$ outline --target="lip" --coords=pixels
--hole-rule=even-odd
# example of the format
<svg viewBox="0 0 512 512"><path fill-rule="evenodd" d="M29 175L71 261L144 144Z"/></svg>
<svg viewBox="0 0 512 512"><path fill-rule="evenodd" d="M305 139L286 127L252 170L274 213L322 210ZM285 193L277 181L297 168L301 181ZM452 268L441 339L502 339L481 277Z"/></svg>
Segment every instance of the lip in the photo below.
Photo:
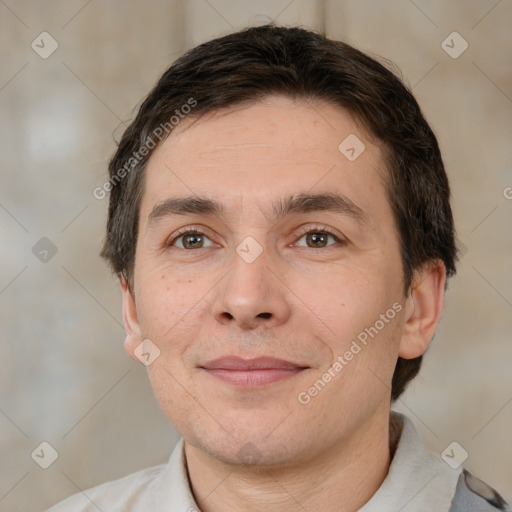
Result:
<svg viewBox="0 0 512 512"><path fill-rule="evenodd" d="M207 362L199 367L212 376L230 384L241 387L257 387L269 384L292 377L309 367L300 365L292 362L280 359L268 357L262 357L251 359L245 359L235 356L226 356Z"/></svg>

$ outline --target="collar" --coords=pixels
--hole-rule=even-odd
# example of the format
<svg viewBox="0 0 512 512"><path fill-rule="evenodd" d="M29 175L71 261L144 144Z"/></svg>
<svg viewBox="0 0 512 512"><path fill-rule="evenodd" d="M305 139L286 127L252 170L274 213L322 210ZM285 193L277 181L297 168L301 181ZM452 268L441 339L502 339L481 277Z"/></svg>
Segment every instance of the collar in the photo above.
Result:
<svg viewBox="0 0 512 512"><path fill-rule="evenodd" d="M389 422L395 427L401 423L403 425L401 435L387 475L381 486L370 500L361 508L359 512L394 512L398 510L402 512L449 511L462 468L452 469L439 455L429 452L423 444L415 427L410 419L403 415L392 411Z"/></svg>

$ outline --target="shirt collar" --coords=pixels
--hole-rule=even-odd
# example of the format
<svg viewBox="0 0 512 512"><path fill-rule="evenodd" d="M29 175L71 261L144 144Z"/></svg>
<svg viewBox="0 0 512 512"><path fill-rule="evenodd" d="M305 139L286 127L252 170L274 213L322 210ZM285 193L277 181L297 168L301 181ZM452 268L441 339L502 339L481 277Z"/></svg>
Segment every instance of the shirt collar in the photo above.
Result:
<svg viewBox="0 0 512 512"><path fill-rule="evenodd" d="M403 512L423 512L427 510L446 511L450 509L451 504L462 468L452 469L439 455L429 452L423 444L415 427L410 419L403 415L392 411L390 421L403 424L401 436L389 469L388 474L380 487L371 499L361 508L359 512L395 512L399 510Z"/></svg>
<svg viewBox="0 0 512 512"><path fill-rule="evenodd" d="M187 469L183 438L180 438L173 451L164 472L161 475L157 483L158 488L156 494L158 506L153 509L160 511L179 512L199 512L199 508L195 501L191 488Z"/></svg>

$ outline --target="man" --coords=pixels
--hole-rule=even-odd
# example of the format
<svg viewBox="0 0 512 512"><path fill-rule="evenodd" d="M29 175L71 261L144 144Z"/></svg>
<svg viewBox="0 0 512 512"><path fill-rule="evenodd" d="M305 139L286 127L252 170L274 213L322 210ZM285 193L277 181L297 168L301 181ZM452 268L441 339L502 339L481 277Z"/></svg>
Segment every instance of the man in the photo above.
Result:
<svg viewBox="0 0 512 512"><path fill-rule="evenodd" d="M249 29L205 43L185 54L166 71L127 129L110 164L110 202L107 234L103 254L121 281L127 354L145 364L156 398L170 422L182 436L167 465L151 468L69 498L51 511L233 511L486 511L507 510L507 505L495 491L460 467L454 469L424 448L410 420L389 408L416 374L441 317L447 279L455 273L456 252L448 183L437 142L413 97L396 76L379 63L351 47L305 30L270 25Z"/></svg>

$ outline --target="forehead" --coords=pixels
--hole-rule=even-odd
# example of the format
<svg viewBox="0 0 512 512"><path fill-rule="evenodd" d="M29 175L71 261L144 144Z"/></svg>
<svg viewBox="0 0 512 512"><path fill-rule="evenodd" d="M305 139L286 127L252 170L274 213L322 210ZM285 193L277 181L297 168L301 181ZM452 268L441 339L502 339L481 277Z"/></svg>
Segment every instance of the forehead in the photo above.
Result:
<svg viewBox="0 0 512 512"><path fill-rule="evenodd" d="M209 112L198 117L193 115L186 117L176 126L169 136L156 150L150 159L155 160L166 149L181 150L180 158L193 149L192 158L207 157L214 163L218 159L227 160L233 157L249 160L251 156L257 155L260 162L271 161L273 156L278 155L282 158L279 163L321 161L326 158L338 158L340 154L339 144L349 135L356 135L361 141L370 142L369 134L348 110L322 100L294 99L279 95L273 95L248 104L236 105ZM293 147L294 154L287 153L286 149ZM375 145L375 140L370 141Z"/></svg>
<svg viewBox="0 0 512 512"><path fill-rule="evenodd" d="M384 200L383 178L385 174L382 150L347 110L322 101L296 100L279 96L266 98L250 105L236 106L213 112L199 118L186 117L154 152L148 163L145 189L141 206L141 220L147 219L154 206L169 197L194 196L221 198L227 209L231 206L236 209L257 207L263 212L271 197L276 201L296 193L325 193L340 192L358 206L365 205L371 196L374 203Z"/></svg>

